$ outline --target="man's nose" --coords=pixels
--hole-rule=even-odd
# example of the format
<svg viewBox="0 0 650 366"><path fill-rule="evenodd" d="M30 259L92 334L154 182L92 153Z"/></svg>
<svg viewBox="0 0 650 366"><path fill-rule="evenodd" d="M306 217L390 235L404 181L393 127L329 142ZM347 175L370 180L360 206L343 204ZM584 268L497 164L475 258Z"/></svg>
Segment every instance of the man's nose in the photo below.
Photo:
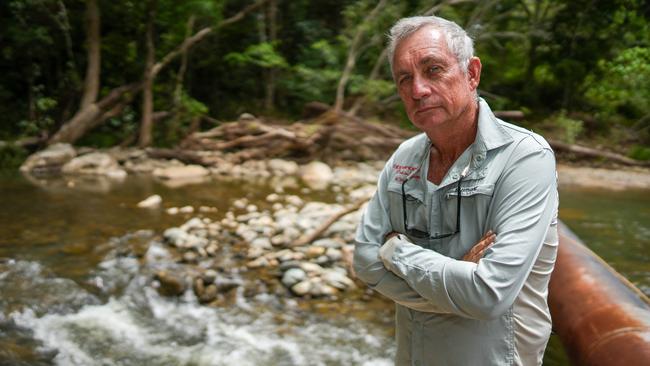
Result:
<svg viewBox="0 0 650 366"><path fill-rule="evenodd" d="M428 86L427 80L421 77L417 76L413 78L412 89L412 97L417 100L425 98L431 95L431 89L429 84Z"/></svg>

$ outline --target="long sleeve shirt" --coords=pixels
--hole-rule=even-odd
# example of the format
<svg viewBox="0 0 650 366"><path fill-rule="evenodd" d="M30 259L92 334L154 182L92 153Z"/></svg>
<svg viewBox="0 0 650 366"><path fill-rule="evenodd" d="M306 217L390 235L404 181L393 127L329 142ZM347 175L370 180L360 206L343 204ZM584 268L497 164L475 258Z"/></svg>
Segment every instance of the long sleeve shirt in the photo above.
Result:
<svg viewBox="0 0 650 366"><path fill-rule="evenodd" d="M368 205L357 231L354 264L357 275L372 288L396 302L397 365L539 365L552 328L547 302L547 288L556 257L558 196L554 154L545 140L538 135L497 119L485 101L480 100L476 139L453 164L439 185L427 181L430 141L424 133L404 142L388 161L379 178L377 192ZM458 182L465 167L470 167L461 183L460 232L445 239L427 239L409 238L404 227L404 200L410 227L435 235L454 232L457 218ZM496 241L477 264L459 260L490 229L497 233ZM378 252L388 232L402 233L392 238L396 249L382 262Z"/></svg>

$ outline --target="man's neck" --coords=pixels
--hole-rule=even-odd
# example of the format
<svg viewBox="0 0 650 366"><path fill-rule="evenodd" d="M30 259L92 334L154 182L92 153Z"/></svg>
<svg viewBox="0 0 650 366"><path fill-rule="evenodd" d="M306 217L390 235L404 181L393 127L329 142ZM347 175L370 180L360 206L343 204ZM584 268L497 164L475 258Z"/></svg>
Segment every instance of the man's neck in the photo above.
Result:
<svg viewBox="0 0 650 366"><path fill-rule="evenodd" d="M466 111L456 120L445 126L439 126L435 129L430 131L425 131L431 141L434 148L442 161L455 161L462 153L469 146L473 143L476 137L478 125L478 103L471 103L468 107Z"/></svg>
<svg viewBox="0 0 650 366"><path fill-rule="evenodd" d="M472 103L466 112L461 115L458 119L452 122L447 126L439 126L434 130L425 132L432 143L428 179L434 183L439 184L446 173L456 160L475 140L478 127L478 103Z"/></svg>

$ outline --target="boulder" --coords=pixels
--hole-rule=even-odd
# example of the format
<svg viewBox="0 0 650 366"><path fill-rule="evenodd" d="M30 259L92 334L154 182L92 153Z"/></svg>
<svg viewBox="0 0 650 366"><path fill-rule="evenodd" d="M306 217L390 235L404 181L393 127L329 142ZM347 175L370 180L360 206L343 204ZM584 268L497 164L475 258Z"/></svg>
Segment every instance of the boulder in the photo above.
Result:
<svg viewBox="0 0 650 366"><path fill-rule="evenodd" d="M173 188L192 183L200 183L206 180L210 173L210 171L202 166L198 165L188 165L184 166L175 166L163 168L158 168L153 170L153 176L163 181L167 185Z"/></svg>
<svg viewBox="0 0 650 366"><path fill-rule="evenodd" d="M19 169L23 172L38 174L45 173L58 173L63 165L75 157L76 153L75 149L69 144L58 143L51 145L46 149L35 153L29 156Z"/></svg>
<svg viewBox="0 0 650 366"><path fill-rule="evenodd" d="M62 168L62 173L75 175L76 174L87 175L106 176L111 178L122 179L128 175L125 170L121 169L117 161L110 155L106 153L96 152L86 154L76 157L67 162Z"/></svg>
<svg viewBox="0 0 650 366"><path fill-rule="evenodd" d="M268 161L268 166L269 170L271 170L274 175L293 175L297 174L299 170L299 166L296 162L279 159L272 159Z"/></svg>
<svg viewBox="0 0 650 366"><path fill-rule="evenodd" d="M322 162L318 161L314 161L302 167L300 176L303 181L309 188L317 190L322 190L328 187L333 180L334 176L332 169L326 164Z"/></svg>

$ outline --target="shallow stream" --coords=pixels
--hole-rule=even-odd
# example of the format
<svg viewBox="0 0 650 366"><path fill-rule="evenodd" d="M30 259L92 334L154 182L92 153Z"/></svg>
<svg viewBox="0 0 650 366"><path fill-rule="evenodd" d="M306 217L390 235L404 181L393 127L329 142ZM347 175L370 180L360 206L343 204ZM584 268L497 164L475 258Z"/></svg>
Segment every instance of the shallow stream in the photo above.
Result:
<svg viewBox="0 0 650 366"><path fill-rule="evenodd" d="M218 211L201 214L216 219L223 215L234 200L246 196L250 202L261 202L273 189L260 184L236 182L214 182L171 189L146 177L130 177L121 184L84 184L80 181L71 188L65 181L31 182L17 174L6 174L0 178L0 365L387 365L391 365L394 352L391 304L378 298L341 297L336 301L318 301L279 297L271 289L251 295L238 290L229 306L211 307L200 305L190 290L182 297L164 297L150 286L151 273L159 268L174 269L165 249L158 241L163 229L181 224L194 215L169 215L162 211L136 208L136 203L152 194L162 195L164 207L192 205L216 207ZM650 196L645 192L617 192L562 190L560 216L589 246L645 292L650 295ZM567 361L558 340L553 337L545 358L545 365L566 365ZM335 201L338 193L328 192L307 195L306 200Z"/></svg>

